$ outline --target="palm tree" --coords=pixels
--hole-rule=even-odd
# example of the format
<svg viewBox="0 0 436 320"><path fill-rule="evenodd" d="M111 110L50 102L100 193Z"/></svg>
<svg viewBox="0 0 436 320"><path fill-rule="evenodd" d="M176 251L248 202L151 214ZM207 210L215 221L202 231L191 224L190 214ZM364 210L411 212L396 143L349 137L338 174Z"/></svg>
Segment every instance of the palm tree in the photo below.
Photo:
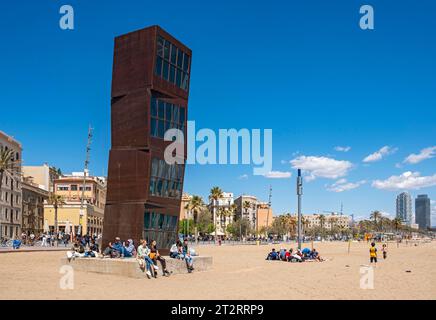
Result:
<svg viewBox="0 0 436 320"><path fill-rule="evenodd" d="M4 148L2 147L0 150L0 189L1 189L3 181L3 177L6 172L11 173L9 174L17 173L17 161L14 161L13 157L14 153L13 150Z"/></svg>
<svg viewBox="0 0 436 320"><path fill-rule="evenodd" d="M306 230L308 229L309 221L307 218L303 217L302 218L302 222L304 234L306 234Z"/></svg>
<svg viewBox="0 0 436 320"><path fill-rule="evenodd" d="M223 220L225 219L226 213L226 208L222 207L219 207L217 211L217 219L219 220L219 224L221 228L222 228L225 223Z"/></svg>
<svg viewBox="0 0 436 320"><path fill-rule="evenodd" d="M378 228L378 225L379 221L382 217L382 214L377 210L373 211L370 215L370 219L372 219L375 227L377 231Z"/></svg>
<svg viewBox="0 0 436 320"><path fill-rule="evenodd" d="M53 205L55 213L54 220L54 232L57 233L58 231L58 208L62 207L65 203L63 196L59 195L56 195L54 192L50 193L48 200L48 204Z"/></svg>
<svg viewBox="0 0 436 320"><path fill-rule="evenodd" d="M233 215L233 220L235 220L235 214L237 210L238 206L234 203L230 205L229 210L231 214L232 217Z"/></svg>
<svg viewBox="0 0 436 320"><path fill-rule="evenodd" d="M321 214L318 218L320 222L321 230L322 234L322 238L324 238L325 229L324 228L325 223L326 219L325 215Z"/></svg>
<svg viewBox="0 0 436 320"><path fill-rule="evenodd" d="M193 213L194 216L195 228L196 241L198 241L198 221L199 215L202 210L204 210L204 204L203 200L200 196L194 195L193 195L187 205L188 210Z"/></svg>
<svg viewBox="0 0 436 320"><path fill-rule="evenodd" d="M332 215L330 218L330 228L333 232L334 231L336 230L336 226L338 219L337 217Z"/></svg>
<svg viewBox="0 0 436 320"><path fill-rule="evenodd" d="M246 216L248 216L248 209L252 208L251 207L251 203L248 201L244 201L242 205L245 215ZM242 218L242 213L241 215L241 220Z"/></svg>
<svg viewBox="0 0 436 320"><path fill-rule="evenodd" d="M251 203L248 201L244 201L243 204L243 208L245 212L246 216L248 213L248 209L252 208L251 207Z"/></svg>
<svg viewBox="0 0 436 320"><path fill-rule="evenodd" d="M287 216L287 223L288 229L289 229L291 234L294 233L296 233L297 223L298 225L297 218L292 216L289 213Z"/></svg>
<svg viewBox="0 0 436 320"><path fill-rule="evenodd" d="M213 201L213 218L215 229L215 242L217 238L216 220L217 218L216 210L217 204L219 199L222 198L223 194L222 190L217 186L214 186L210 191L210 197Z"/></svg>
<svg viewBox="0 0 436 320"><path fill-rule="evenodd" d="M188 234L189 230L189 217L191 212L190 207L190 200L189 200L184 207L184 209L188 211L188 214L186 218L186 225L184 225L184 227L185 230L182 231L186 231L185 234Z"/></svg>
<svg viewBox="0 0 436 320"><path fill-rule="evenodd" d="M399 228L400 230L402 226L402 220L400 218L396 217L393 221L393 225L396 231L398 232Z"/></svg>

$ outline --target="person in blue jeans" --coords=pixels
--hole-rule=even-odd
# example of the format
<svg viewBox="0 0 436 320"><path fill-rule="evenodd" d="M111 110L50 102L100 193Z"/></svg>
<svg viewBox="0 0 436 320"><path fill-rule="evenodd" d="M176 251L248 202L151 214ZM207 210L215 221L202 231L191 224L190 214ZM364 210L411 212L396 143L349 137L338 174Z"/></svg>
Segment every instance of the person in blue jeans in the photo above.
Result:
<svg viewBox="0 0 436 320"><path fill-rule="evenodd" d="M193 258L190 253L190 251L188 245L188 240L184 238L184 242L182 248L182 257L186 262L188 273L190 273L194 270L193 263Z"/></svg>
<svg viewBox="0 0 436 320"><path fill-rule="evenodd" d="M144 240L141 240L137 250L137 259L144 259L146 267L147 272L146 270L147 277L150 279L152 277L151 270L152 266L155 271L158 267L154 265L153 260L150 258L149 253L150 255L150 250L147 245L147 241L143 239Z"/></svg>
<svg viewBox="0 0 436 320"><path fill-rule="evenodd" d="M128 239L126 244L123 247L122 256L127 257L125 258L133 257L136 255L136 251L134 246L133 241L132 239Z"/></svg>
<svg viewBox="0 0 436 320"><path fill-rule="evenodd" d="M107 256L111 257L116 256L123 256L124 252L123 246L119 237L116 237L114 243L109 242L108 246L103 252L103 256Z"/></svg>

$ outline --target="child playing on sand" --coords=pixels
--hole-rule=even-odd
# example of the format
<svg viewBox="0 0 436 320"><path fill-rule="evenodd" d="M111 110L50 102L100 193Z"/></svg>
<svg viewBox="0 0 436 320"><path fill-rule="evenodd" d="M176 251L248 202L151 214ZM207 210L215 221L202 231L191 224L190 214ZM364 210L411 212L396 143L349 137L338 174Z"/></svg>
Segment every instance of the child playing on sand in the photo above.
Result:
<svg viewBox="0 0 436 320"><path fill-rule="evenodd" d="M383 259L386 259L387 257L387 248L386 244L383 244L382 249Z"/></svg>
<svg viewBox="0 0 436 320"><path fill-rule="evenodd" d="M375 262L373 263L377 264L377 248L375 247L375 243L373 242L372 241L371 246L369 250L370 254L370 263Z"/></svg>

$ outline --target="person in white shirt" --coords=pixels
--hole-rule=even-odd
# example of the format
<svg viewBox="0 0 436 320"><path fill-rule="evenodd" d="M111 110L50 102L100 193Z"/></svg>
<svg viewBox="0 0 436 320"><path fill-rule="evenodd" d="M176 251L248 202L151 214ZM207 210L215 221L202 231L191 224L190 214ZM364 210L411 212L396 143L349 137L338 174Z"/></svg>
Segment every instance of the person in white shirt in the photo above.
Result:
<svg viewBox="0 0 436 320"><path fill-rule="evenodd" d="M151 272L151 268L153 265L154 270L157 270L158 268L153 262L149 255L150 254L150 250L147 245L147 241L145 239L141 239L143 240L140 240L140 245L138 246L137 253L137 259L141 261L143 259L145 262L147 271L146 272L148 278L150 279L152 275ZM140 265L141 267L141 262Z"/></svg>

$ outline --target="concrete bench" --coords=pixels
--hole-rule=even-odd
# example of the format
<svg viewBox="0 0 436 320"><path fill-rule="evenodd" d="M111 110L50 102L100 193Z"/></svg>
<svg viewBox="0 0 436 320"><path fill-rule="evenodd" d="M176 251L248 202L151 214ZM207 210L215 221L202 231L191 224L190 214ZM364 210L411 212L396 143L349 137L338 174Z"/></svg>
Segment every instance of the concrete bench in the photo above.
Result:
<svg viewBox="0 0 436 320"><path fill-rule="evenodd" d="M79 271L92 272L106 274L110 274L136 278L142 278L147 277L144 271L140 269L138 262L135 258L126 258L122 259L112 258L76 258L69 261L66 257L61 259L61 265L71 265L75 270ZM172 272L172 274L181 274L188 273L185 261L168 257L170 256L165 256L168 271ZM194 256L194 266L195 270L192 272L198 272L210 270L212 267L212 256ZM158 275L162 276L162 269L159 261L157 264L159 268Z"/></svg>

